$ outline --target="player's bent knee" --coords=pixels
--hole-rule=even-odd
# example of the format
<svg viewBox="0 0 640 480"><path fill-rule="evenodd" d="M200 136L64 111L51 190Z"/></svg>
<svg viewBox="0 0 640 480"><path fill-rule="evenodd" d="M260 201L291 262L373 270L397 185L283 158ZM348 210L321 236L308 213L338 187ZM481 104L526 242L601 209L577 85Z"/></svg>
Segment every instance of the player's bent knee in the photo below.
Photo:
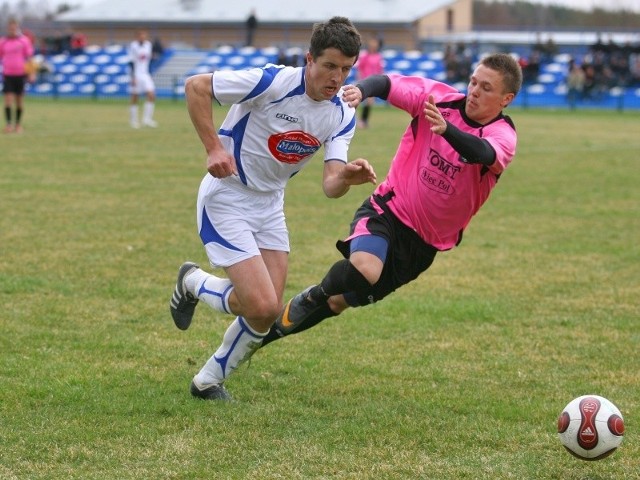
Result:
<svg viewBox="0 0 640 480"><path fill-rule="evenodd" d="M371 285L377 283L381 275L383 267L383 263L376 257L372 255L368 255L364 258L363 255L353 255L350 261L353 266L367 281Z"/></svg>
<svg viewBox="0 0 640 480"><path fill-rule="evenodd" d="M244 317L262 325L267 328L272 324L280 313L283 307L282 303L276 300L272 300L265 298L261 298L248 302L241 310Z"/></svg>

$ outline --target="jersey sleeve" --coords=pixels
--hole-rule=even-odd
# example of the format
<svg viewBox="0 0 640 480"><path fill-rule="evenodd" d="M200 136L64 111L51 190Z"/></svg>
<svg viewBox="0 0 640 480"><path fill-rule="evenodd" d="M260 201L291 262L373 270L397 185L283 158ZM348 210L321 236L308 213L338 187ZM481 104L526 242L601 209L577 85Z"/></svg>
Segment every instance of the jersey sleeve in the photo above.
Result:
<svg viewBox="0 0 640 480"><path fill-rule="evenodd" d="M391 81L390 92L388 98L389 103L396 107L406 111L413 117L422 115L427 100L429 95L433 95L436 102L441 101L443 97L453 94L459 93L456 89L446 84L430 79L414 76L404 76L397 74L388 74Z"/></svg>
<svg viewBox="0 0 640 480"><path fill-rule="evenodd" d="M356 119L355 114L355 110L347 105L343 102L341 102L344 113L343 120L338 128L326 142L324 146L325 150L324 160L339 160L346 163L348 160L348 149L355 132Z"/></svg>
<svg viewBox="0 0 640 480"><path fill-rule="evenodd" d="M512 160L516 152L517 138L516 132L512 124L504 118L487 126L484 131L485 135L484 138L489 142L496 152L496 161L491 165L490 170L497 174L501 173L508 165Z"/></svg>
<svg viewBox="0 0 640 480"><path fill-rule="evenodd" d="M259 102L263 102L276 100L275 95L269 95L269 88L273 83L278 72L284 67L272 65L261 68L253 68L244 70L226 71L215 71L212 78L213 95L221 105L228 105L250 101Z"/></svg>

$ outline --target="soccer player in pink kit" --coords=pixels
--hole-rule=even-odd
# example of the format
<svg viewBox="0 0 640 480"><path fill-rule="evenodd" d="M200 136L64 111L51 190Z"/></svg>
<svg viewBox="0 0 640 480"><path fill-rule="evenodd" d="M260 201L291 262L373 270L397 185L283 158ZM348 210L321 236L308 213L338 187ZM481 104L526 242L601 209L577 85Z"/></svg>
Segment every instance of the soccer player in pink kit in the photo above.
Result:
<svg viewBox="0 0 640 480"><path fill-rule="evenodd" d="M9 20L7 36L0 39L0 57L2 61L3 73L3 82L4 104L6 125L4 129L4 133L22 133L21 121L23 110L23 102L25 83L27 78L25 64L34 54L33 46L29 38L21 33L18 22L14 20ZM15 117L12 116L12 108L15 104Z"/></svg>
<svg viewBox="0 0 640 480"><path fill-rule="evenodd" d="M345 259L335 262L319 285L309 287L288 302L263 342L262 346L283 336L305 330L332 316L336 316L349 307L363 306L380 300L417 277L429 268L438 252L452 249L461 242L463 233L472 218L487 199L500 176L516 154L517 135L511 119L503 114L503 109L512 102L522 85L522 73L518 64L509 54L493 54L482 59L472 73L466 95L447 84L419 77L394 75L372 76L355 86L346 86L343 99L354 107L370 96L377 96L408 112L412 119L403 136L386 178L355 213L349 238L336 244Z"/></svg>
<svg viewBox="0 0 640 480"><path fill-rule="evenodd" d="M361 53L356 64L357 72L357 81L361 81L372 75L379 75L383 73L384 69L384 60L380 51L380 41L376 38L370 38L367 43L367 49ZM363 102L361 113L359 126L367 129L370 116L371 107L375 101L375 97L369 97Z"/></svg>

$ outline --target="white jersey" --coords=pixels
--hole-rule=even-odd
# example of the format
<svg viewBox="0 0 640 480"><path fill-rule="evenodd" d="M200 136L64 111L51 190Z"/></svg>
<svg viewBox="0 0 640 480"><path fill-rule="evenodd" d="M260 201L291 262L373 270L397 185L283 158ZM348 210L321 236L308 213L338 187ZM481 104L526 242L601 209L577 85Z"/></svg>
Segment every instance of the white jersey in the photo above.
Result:
<svg viewBox="0 0 640 480"><path fill-rule="evenodd" d="M152 56L152 44L148 39L141 43L137 39L129 44L128 51L129 58L133 65L133 73L137 76L149 75L149 67Z"/></svg>
<svg viewBox="0 0 640 480"><path fill-rule="evenodd" d="M251 189L263 192L283 190L289 178L300 170L323 145L325 150L324 160L337 160L347 162L348 148L355 131L355 110L342 100L342 91L331 100L315 101L305 94L305 67L285 67L270 64L262 68L255 68L239 71L217 71L213 74L212 83L215 99L222 105L232 105L218 132L221 141L227 150L234 155L238 172L237 180Z"/></svg>

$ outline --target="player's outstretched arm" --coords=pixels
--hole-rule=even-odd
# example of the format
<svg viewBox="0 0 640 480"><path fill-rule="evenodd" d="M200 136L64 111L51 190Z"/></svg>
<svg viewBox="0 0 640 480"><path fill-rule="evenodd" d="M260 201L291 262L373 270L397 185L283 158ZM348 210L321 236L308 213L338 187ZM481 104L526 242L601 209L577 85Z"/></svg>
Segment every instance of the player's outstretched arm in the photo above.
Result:
<svg viewBox="0 0 640 480"><path fill-rule="evenodd" d="M390 78L386 75L372 75L355 85L345 85L343 88L343 100L348 103L351 107L355 108L367 98L372 97L377 97L386 100L389 94L391 85Z"/></svg>
<svg viewBox="0 0 640 480"><path fill-rule="evenodd" d="M425 104L424 114L426 118L431 124L431 131L443 137L461 156L461 160L466 163L482 164L487 166L491 166L495 162L496 156L495 150L487 140L461 130L446 121L440 112L436 104L433 96L429 95L428 100Z"/></svg>
<svg viewBox="0 0 640 480"><path fill-rule="evenodd" d="M377 180L376 174L373 168L366 159L360 158L348 163L336 160L330 160L325 162L323 176L323 190L326 196L330 198L337 198L343 196L349 189L351 185L358 185L366 183L371 183L375 185Z"/></svg>

